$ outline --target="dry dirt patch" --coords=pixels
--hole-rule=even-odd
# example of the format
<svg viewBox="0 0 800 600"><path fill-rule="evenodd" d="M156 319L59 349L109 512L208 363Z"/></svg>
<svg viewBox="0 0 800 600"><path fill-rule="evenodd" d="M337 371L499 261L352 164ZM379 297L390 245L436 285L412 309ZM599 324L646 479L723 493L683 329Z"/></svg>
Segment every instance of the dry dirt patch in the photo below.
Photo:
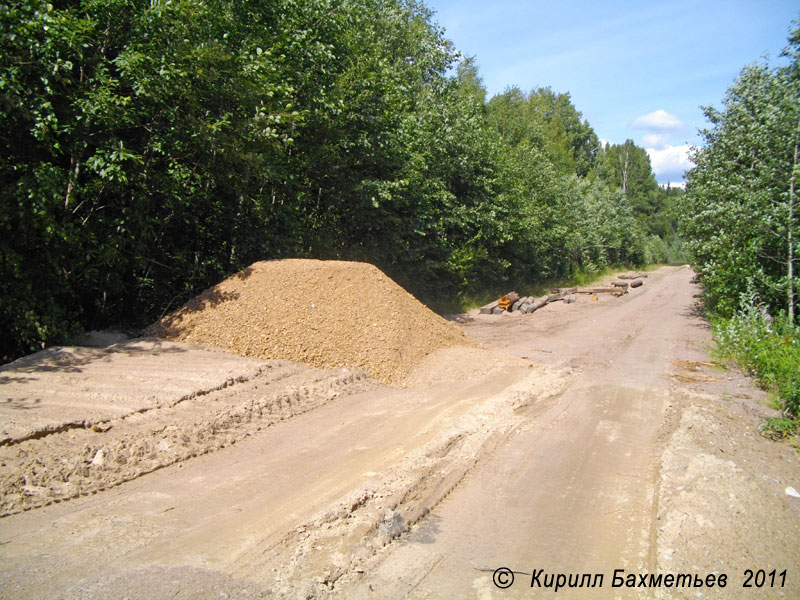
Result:
<svg viewBox="0 0 800 600"><path fill-rule="evenodd" d="M259 262L204 292L178 310L151 326L148 332L162 338L210 345L238 354L268 359L287 359L318 367L362 367L382 383L398 383L421 360L435 350L457 346L478 346L456 327L436 315L371 264L352 262L290 259Z"/></svg>
<svg viewBox="0 0 800 600"><path fill-rule="evenodd" d="M139 339L105 348L55 347L21 358L0 368L0 446L68 429L90 427L111 419L150 409L177 404L189 398L252 376L263 366L264 362L181 344Z"/></svg>
<svg viewBox="0 0 800 600"><path fill-rule="evenodd" d="M6 402L0 405L4 428L16 433L0 441L0 517L101 491L158 469L230 446L275 424L318 407L338 397L378 386L364 372L347 369L319 370L292 362L255 360L185 344L137 340L101 351L85 348L57 348L33 355L4 369Z"/></svg>
<svg viewBox="0 0 800 600"><path fill-rule="evenodd" d="M714 396L682 389L673 394L668 419L674 427L661 458L657 540L657 561L660 572L726 573L729 585L723 590L713 589L703 590L705 598L798 598L797 567L800 562L800 553L796 542L800 533L800 501L787 495L784 489L798 486L800 481L800 458L789 445L768 441L757 433L758 421L771 411L747 399ZM750 588L744 588L748 569L755 573L787 570L786 586L756 588L752 579ZM694 594L675 594L667 597L694 597Z"/></svg>

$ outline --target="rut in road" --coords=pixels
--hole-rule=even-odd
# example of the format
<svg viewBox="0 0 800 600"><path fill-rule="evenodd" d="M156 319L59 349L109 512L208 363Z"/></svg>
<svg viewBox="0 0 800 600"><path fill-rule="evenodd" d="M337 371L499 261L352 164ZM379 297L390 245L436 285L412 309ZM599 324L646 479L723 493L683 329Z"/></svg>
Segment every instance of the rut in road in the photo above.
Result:
<svg viewBox="0 0 800 600"><path fill-rule="evenodd" d="M665 408L670 400L669 358L676 343L674 332L681 332L692 273L686 269L671 272L655 285L647 285L647 292L602 307L597 318L585 309L581 318L545 333L524 331L526 326L534 330L540 325L532 321L468 324L464 329L480 340L512 340L503 350L511 354L529 354L532 346L574 372L570 385L558 396L527 408L525 425L509 441L478 466L459 487L420 527L380 558L365 577L350 589L343 587L341 597L368 597L370 588L382 590L386 597L433 597L445 590L454 597L468 597L480 589L492 592L491 577L464 569L470 565L485 568L505 567L522 572L544 569L549 573L609 573L618 567L637 572L654 571L656 566L654 535L657 510L658 442ZM614 594L609 590L593 590L593 597ZM523 585L522 595L531 591Z"/></svg>
<svg viewBox="0 0 800 600"><path fill-rule="evenodd" d="M418 389L380 389L334 399L310 411L281 422L229 448L171 466L90 497L4 518L5 543L0 551L7 566L4 597L25 597L31 590L46 598L53 589L72 590L77 597L87 582L81 574L88 564L98 576L91 580L92 589L108 592L108 585L120 585L127 591L128 582L142 578L141 568L153 573L164 567L181 569L156 591L159 598L176 580L187 586L198 577L193 569L203 568L248 584L250 590L262 585L266 572L278 576L268 582L271 595L296 598L298 586L319 587L318 581L334 582L390 540L380 529L387 508L400 508L408 524L422 517L444 497L484 452L520 423L517 410L560 389L561 379L543 370L511 364L477 381L441 383ZM45 578L28 576L31 568L50 575Z"/></svg>

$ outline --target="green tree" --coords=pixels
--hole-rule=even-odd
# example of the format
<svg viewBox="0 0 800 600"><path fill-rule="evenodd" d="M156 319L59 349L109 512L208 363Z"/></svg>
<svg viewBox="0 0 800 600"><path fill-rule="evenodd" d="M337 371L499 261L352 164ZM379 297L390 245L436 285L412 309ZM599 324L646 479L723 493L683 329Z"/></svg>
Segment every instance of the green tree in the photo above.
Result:
<svg viewBox="0 0 800 600"><path fill-rule="evenodd" d="M569 93L554 93L550 87L540 87L530 92L528 100L534 115L539 118L544 125L551 158L556 165L561 165L561 170L566 173L574 173L579 177L586 177L594 166L597 154L601 148L599 140L591 126L573 104Z"/></svg>
<svg viewBox="0 0 800 600"><path fill-rule="evenodd" d="M798 75L796 30L788 53L792 61L787 67L771 68L763 64L746 67L728 91L721 111L708 106L704 111L712 126L702 132L706 145L695 150L693 157L696 166L689 174L682 224L697 269L703 279L710 307L726 316L738 309L742 293L750 289L756 292L760 300L793 316L797 282L794 266L797 256L798 215L795 206L800 114L800 79Z"/></svg>
<svg viewBox="0 0 800 600"><path fill-rule="evenodd" d="M331 7L323 2L256 7L223 1L154 3L137 0L95 0L60 8L29 0L11 3L0 14L5 34L0 41L0 142L4 150L0 160L3 238L0 242L1 274L7 286L0 312L3 334L0 355L8 357L60 340L80 326L102 326L110 322L139 324L257 257L294 251L296 210L283 194L293 140L291 134L304 115L296 107L297 96L312 86L304 78L332 61L326 45L302 38Z"/></svg>
<svg viewBox="0 0 800 600"><path fill-rule="evenodd" d="M508 143L515 145L524 142L536 146L546 154L550 162L562 175L575 174L580 177L586 176L594 166L600 143L593 129L572 104L569 93L555 93L549 88L537 88L526 95L517 87L511 87L503 93L492 98L488 106L490 120Z"/></svg>
<svg viewBox="0 0 800 600"><path fill-rule="evenodd" d="M597 157L596 176L612 187L620 189L632 203L636 216L648 217L655 213L658 207L659 191L652 169L649 157L645 149L638 146L631 140L626 140L625 144L617 145L607 144Z"/></svg>

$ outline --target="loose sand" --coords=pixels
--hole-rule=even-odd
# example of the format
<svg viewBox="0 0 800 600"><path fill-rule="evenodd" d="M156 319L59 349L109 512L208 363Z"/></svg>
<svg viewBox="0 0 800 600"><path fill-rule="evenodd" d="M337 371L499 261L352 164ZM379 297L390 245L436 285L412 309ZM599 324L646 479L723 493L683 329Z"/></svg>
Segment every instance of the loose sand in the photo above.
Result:
<svg viewBox="0 0 800 600"><path fill-rule="evenodd" d="M374 266L356 262L291 259L258 262L206 291L149 328L148 333L165 339L210 345L241 355L269 359L285 359L325 368L338 367L365 368L376 380L389 384L397 384L423 359L436 350L457 346L478 347L460 329L436 315Z"/></svg>

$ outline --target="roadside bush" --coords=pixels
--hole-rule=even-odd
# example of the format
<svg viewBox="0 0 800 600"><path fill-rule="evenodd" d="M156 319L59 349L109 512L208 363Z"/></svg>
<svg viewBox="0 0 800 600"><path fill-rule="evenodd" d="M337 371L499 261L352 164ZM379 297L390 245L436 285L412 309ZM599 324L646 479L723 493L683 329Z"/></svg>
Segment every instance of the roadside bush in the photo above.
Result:
<svg viewBox="0 0 800 600"><path fill-rule="evenodd" d="M764 305L757 303L753 296L745 294L742 299L742 309L731 319L721 319L714 322L714 333L719 345L719 352L725 357L732 358L745 370L757 376L762 385L780 396L785 414L789 414L796 418L800 413L800 329L792 324L784 314L772 317Z"/></svg>
<svg viewBox="0 0 800 600"><path fill-rule="evenodd" d="M759 430L761 434L770 439L775 440L780 440L788 438L796 432L798 427L798 421L783 417L768 418L760 425Z"/></svg>
<svg viewBox="0 0 800 600"><path fill-rule="evenodd" d="M665 241L659 236L651 234L645 241L645 261L649 264L662 263L666 263L670 261L669 253L669 249Z"/></svg>

